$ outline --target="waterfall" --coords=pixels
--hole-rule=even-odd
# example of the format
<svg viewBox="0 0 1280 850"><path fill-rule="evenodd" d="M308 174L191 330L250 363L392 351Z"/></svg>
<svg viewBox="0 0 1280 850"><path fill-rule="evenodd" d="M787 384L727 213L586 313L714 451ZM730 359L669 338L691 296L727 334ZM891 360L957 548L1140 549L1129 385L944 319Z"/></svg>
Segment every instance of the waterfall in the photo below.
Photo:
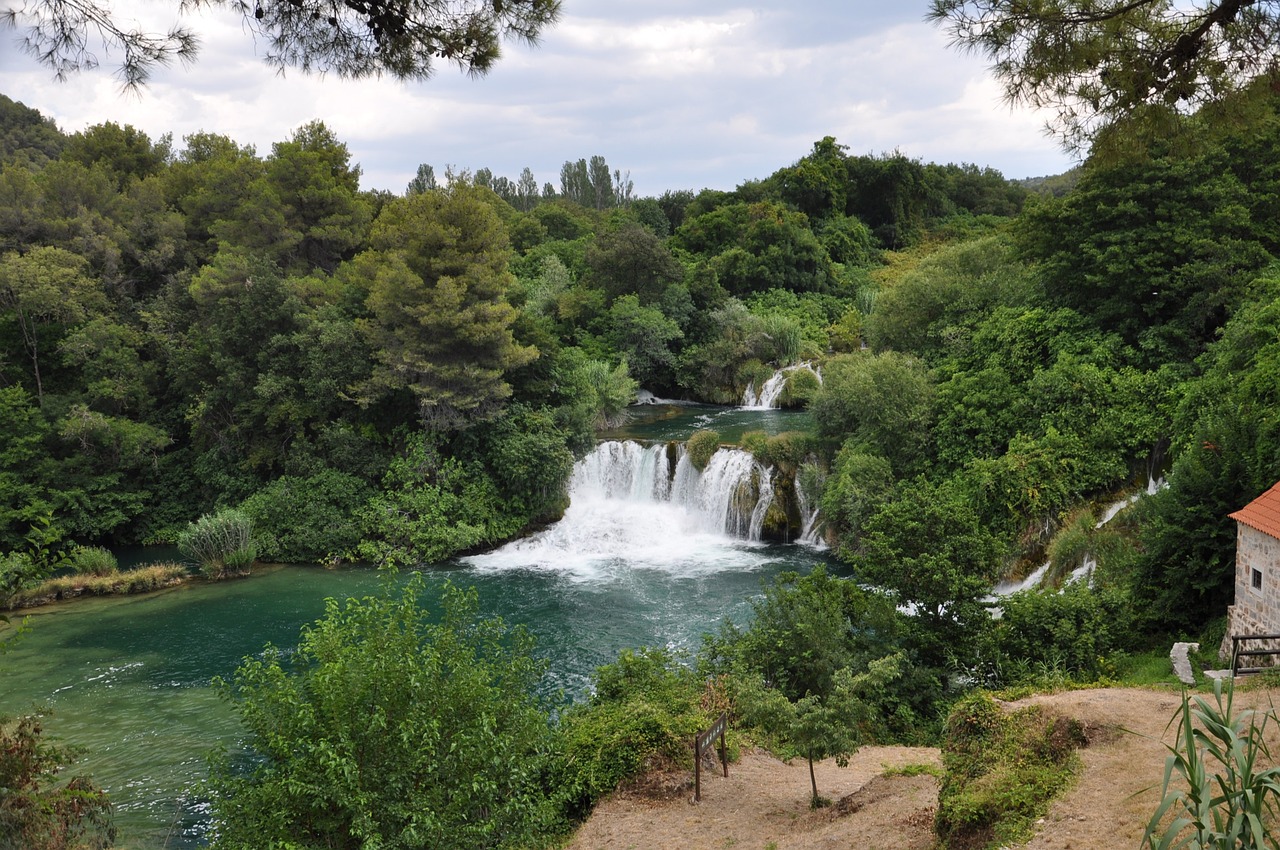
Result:
<svg viewBox="0 0 1280 850"><path fill-rule="evenodd" d="M743 561L766 558L749 550L749 544L760 539L764 518L773 500L772 474L747 452L734 448L719 448L702 471L697 470L679 445L673 469L668 445L644 446L633 441L611 441L602 443L576 464L569 485L570 505L562 519L541 532L487 554L466 559L479 568L542 567L566 571L589 580L607 572L638 567L690 573L743 568Z"/></svg>
<svg viewBox="0 0 1280 850"><path fill-rule="evenodd" d="M797 474L795 478L795 493L801 519L801 530L798 542L803 545L818 549L825 549L826 545L819 533L819 517L820 509L819 504L810 504L810 498L803 485L803 475Z"/></svg>
<svg viewBox="0 0 1280 850"><path fill-rule="evenodd" d="M821 374L807 362L778 369L762 386L757 394L754 388L754 381L749 383L744 393L741 406L750 409L771 409L776 407L779 399L786 385L787 373L800 369L811 371L821 383Z"/></svg>

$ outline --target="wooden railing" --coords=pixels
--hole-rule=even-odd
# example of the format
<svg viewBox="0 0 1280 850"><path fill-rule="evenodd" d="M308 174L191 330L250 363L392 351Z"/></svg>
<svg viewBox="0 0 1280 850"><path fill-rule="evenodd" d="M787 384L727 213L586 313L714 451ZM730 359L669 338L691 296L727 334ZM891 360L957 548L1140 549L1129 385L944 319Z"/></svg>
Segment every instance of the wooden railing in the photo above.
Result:
<svg viewBox="0 0 1280 850"><path fill-rule="evenodd" d="M1280 656L1280 649L1246 649L1241 647L1250 641L1280 641L1280 634L1260 634L1256 635L1233 635L1231 659L1233 679L1237 675L1258 673L1273 668L1265 666L1253 666L1245 667L1241 666L1241 659L1271 656Z"/></svg>

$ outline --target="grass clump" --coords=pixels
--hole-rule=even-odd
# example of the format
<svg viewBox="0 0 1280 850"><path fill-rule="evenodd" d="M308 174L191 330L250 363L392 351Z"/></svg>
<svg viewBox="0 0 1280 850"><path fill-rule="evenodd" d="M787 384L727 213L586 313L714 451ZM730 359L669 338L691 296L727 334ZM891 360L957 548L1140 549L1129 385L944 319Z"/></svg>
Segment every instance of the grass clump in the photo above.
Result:
<svg viewBox="0 0 1280 850"><path fill-rule="evenodd" d="M986 692L976 692L957 702L947 720L942 753L944 770L935 825L941 846L950 850L981 850L1020 843L1030 838L1034 821L1045 813L1051 800L1069 786L1079 763L1074 751L1085 742L1079 723L1032 706L1007 712Z"/></svg>
<svg viewBox="0 0 1280 850"><path fill-rule="evenodd" d="M188 525L178 536L177 545L183 556L193 560L207 577L215 579L248 574L258 552L253 535L253 522L247 514L237 509L222 509L213 514L206 514Z"/></svg>
<svg viewBox="0 0 1280 850"><path fill-rule="evenodd" d="M697 470L701 471L705 470L712 456L720 447L720 436L715 430L703 429L694 432L686 442L686 451L690 461Z"/></svg>
<svg viewBox="0 0 1280 850"><path fill-rule="evenodd" d="M89 575L75 574L51 578L31 587L20 589L10 600L10 607L19 608L77 596L123 595L147 592L163 588L185 579L190 573L185 565L173 563L161 563L106 575Z"/></svg>
<svg viewBox="0 0 1280 850"><path fill-rule="evenodd" d="M102 547L92 547L78 546L70 554L68 558L68 564L78 575L105 576L110 576L119 572L118 562L115 556L108 550Z"/></svg>

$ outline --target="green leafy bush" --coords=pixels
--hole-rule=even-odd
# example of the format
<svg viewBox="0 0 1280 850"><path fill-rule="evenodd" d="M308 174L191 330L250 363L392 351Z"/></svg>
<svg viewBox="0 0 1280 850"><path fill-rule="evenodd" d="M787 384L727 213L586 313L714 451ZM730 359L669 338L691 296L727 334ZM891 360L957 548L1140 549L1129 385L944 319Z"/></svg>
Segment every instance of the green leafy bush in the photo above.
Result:
<svg viewBox="0 0 1280 850"><path fill-rule="evenodd" d="M74 548L68 559L68 563L77 574L84 575L107 576L117 573L119 569L116 557L107 549L100 547L81 547Z"/></svg>
<svg viewBox="0 0 1280 850"><path fill-rule="evenodd" d="M945 775L940 789L935 828L943 848L962 850L981 850L1021 843L1029 838L1034 821L1045 813L1051 800L1067 787L1079 765L1074 751L1085 742L1079 723L1032 706L1007 712L986 692L975 692L957 702L947 720L942 752Z"/></svg>
<svg viewBox="0 0 1280 850"><path fill-rule="evenodd" d="M383 491L375 496L357 513L363 539L357 550L361 557L375 563L399 563L413 565L437 562L452 555L514 536L530 519L505 498L492 476L476 463L465 463L453 458L442 459L436 448L419 435L410 442L403 455L393 461L383 481Z"/></svg>
<svg viewBox="0 0 1280 850"><path fill-rule="evenodd" d="M573 706L561 716L558 755L553 772L553 787L558 789L562 811L570 821L584 817L595 802L623 782L654 766L691 763L690 740L713 719L713 713L702 708L703 682L666 649L644 648L635 651L624 650L615 663L600 667L595 674L595 691L587 703Z"/></svg>
<svg viewBox="0 0 1280 850"><path fill-rule="evenodd" d="M402 591L358 600L328 600L324 617L303 631L296 651L288 655L270 646L260 657L245 659L230 686L221 682L248 733L247 743L255 755L249 770L223 756L210 765L216 848L317 847L427 847L449 850L537 847L545 843L555 819L542 783L550 736L549 715L532 694L547 665L532 656L533 638L524 629L479 616L477 592L445 586L438 620L418 602L426 583L417 574Z"/></svg>
<svg viewBox="0 0 1280 850"><path fill-rule="evenodd" d="M354 518L357 511L369 498L372 489L358 477L333 470L327 470L305 478L287 476L275 480L242 502L239 509L252 520L261 558L273 562L318 563L333 555L343 555L353 550L360 541L360 529Z"/></svg>
<svg viewBox="0 0 1280 850"><path fill-rule="evenodd" d="M1086 582L1071 582L1059 592L1046 589L1012 594L1001 601L1002 615L992 631L1001 655L1026 670L1034 670L1037 665L1053 664L1062 668L1064 672L1084 680L1092 680L1104 674L1107 657L1133 645L1134 606L1128 593L1118 589L1089 587Z"/></svg>
<svg viewBox="0 0 1280 850"><path fill-rule="evenodd" d="M720 436L715 430L703 429L694 432L686 442L686 450L691 464L699 471L704 470L710 461L711 457L720 448Z"/></svg>
<svg viewBox="0 0 1280 850"><path fill-rule="evenodd" d="M178 536L177 545L183 556L192 559L208 578L218 579L233 575L247 574L256 558L257 550L253 534L253 523L249 516L242 511L234 509L222 509L211 515L207 514L190 524Z"/></svg>

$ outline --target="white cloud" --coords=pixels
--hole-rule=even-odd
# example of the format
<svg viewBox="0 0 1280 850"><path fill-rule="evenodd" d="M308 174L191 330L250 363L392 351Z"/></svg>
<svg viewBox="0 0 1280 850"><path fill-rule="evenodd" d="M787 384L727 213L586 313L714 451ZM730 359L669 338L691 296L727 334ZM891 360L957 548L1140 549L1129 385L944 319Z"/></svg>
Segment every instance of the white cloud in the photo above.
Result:
<svg viewBox="0 0 1280 850"><path fill-rule="evenodd" d="M856 154L900 149L914 157L991 165L1014 177L1063 171L1071 163L1040 130L1044 118L1007 109L979 61L948 49L943 33L919 20L923 10L868 1L805 3L762 0L749 8L734 2L699 3L697 15L676 0L655 0L643 7L606 0L579 0L536 49L514 44L489 76L473 81L446 67L425 84L310 77L294 72L281 77L263 64L238 19L225 11L208 12L192 22L204 38L204 51L194 69L164 69L140 98L119 95L116 80L104 69L58 84L27 58L0 49L0 91L44 111L70 132L107 120L136 125L153 136L171 130L177 138L200 129L223 133L264 153L304 122L321 118L347 143L371 187L401 191L421 163L487 169L513 178L528 165L540 181L557 183L560 163L597 154L632 174L638 194L658 194L669 188L729 188L792 163L824 135L833 135Z"/></svg>

